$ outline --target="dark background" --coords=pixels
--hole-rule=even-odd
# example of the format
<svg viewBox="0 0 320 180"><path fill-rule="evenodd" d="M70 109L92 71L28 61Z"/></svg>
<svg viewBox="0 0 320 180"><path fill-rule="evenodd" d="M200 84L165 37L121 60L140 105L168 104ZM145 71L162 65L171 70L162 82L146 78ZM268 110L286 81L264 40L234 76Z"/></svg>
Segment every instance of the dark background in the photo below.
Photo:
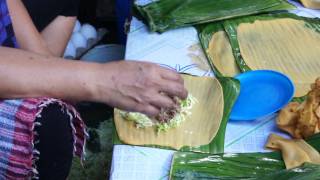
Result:
<svg viewBox="0 0 320 180"><path fill-rule="evenodd" d="M107 28L109 32L105 39L104 38L104 43L120 43L124 44L124 40L121 33L124 33L123 25L119 25L119 21L123 21L123 11L132 11L130 10L125 10L128 4L132 4L133 0L80 0L80 9L78 19L79 17L80 22L85 23L89 23L93 25L98 28L102 27Z"/></svg>

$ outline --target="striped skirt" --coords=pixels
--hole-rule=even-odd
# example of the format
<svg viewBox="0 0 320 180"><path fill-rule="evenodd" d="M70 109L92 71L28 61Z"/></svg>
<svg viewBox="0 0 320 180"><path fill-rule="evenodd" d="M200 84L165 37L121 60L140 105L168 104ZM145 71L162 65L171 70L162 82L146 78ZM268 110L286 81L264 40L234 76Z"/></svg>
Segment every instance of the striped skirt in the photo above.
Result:
<svg viewBox="0 0 320 180"><path fill-rule="evenodd" d="M70 124L72 128L74 146L73 153L83 159L85 140L87 136L84 124L76 110L70 105L59 100L50 98L40 98L34 99L14 100L10 100L0 101L0 179L26 179L37 178L38 171L35 166L35 162L39 157L39 152L34 147L35 143L40 143L36 140L37 134L34 130L36 126L41 126L41 124L36 122L36 118L40 116L43 109L53 103L58 103L60 106L62 111L66 112L70 118Z"/></svg>

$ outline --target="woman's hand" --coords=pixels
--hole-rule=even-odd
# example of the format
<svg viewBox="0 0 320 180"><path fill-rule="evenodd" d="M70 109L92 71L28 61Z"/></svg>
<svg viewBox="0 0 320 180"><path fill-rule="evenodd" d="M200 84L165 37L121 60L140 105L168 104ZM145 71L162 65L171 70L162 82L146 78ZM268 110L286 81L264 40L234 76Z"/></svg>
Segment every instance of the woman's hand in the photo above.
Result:
<svg viewBox="0 0 320 180"><path fill-rule="evenodd" d="M173 107L173 102L171 97L176 96L180 97L181 99L185 99L188 93L184 86L183 78L177 73L168 69L159 66L155 64L129 61L122 61L120 62L115 62L102 65L96 76L96 80L94 80L94 92L95 101L99 101L124 110L143 113L150 116L157 115L161 107Z"/></svg>
<svg viewBox="0 0 320 180"><path fill-rule="evenodd" d="M177 96L183 99L187 97L187 91L184 87L183 80L180 75L175 72L150 63L123 61L104 64L89 63L78 61L58 61L62 59L49 56L45 56L16 49L0 47L1 60L0 67L0 78L1 82L0 91L0 98L5 99L19 98L50 97L73 101L92 101L105 103L124 110L143 113L150 116L158 115L160 108L173 106L172 96Z"/></svg>

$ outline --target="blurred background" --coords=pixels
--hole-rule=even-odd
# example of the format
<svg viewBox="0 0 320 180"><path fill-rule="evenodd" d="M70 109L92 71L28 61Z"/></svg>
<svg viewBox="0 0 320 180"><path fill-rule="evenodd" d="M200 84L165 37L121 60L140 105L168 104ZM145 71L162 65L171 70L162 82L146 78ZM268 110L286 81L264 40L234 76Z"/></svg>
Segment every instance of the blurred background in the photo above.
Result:
<svg viewBox="0 0 320 180"><path fill-rule="evenodd" d="M126 20L130 19L131 7L134 0L81 0L80 6L79 21L91 24L97 28L107 28L108 34L103 40L104 43L108 43L125 44L126 36L125 37L124 26Z"/></svg>

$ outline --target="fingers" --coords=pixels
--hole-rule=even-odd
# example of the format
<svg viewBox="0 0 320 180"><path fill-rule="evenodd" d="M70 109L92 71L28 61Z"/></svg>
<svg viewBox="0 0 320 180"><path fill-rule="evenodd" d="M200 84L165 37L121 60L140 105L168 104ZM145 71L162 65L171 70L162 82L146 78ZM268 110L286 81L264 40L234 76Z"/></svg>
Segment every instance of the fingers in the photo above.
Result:
<svg viewBox="0 0 320 180"><path fill-rule="evenodd" d="M174 106L174 102L173 102L172 98L171 98L164 94L157 93L152 99L151 98L149 103L154 106L158 108L158 109L165 108L169 108Z"/></svg>
<svg viewBox="0 0 320 180"><path fill-rule="evenodd" d="M179 98L183 99L187 98L188 94L188 92L184 86L183 84L172 81L165 80L161 83L160 87L160 91L165 93L172 97L175 96L179 97Z"/></svg>
<svg viewBox="0 0 320 180"><path fill-rule="evenodd" d="M138 103L138 102L133 99L128 97L125 98L121 97L123 98L118 98L117 101L113 106L125 111L132 112L137 112L142 113L148 116L152 117L158 115L160 112L160 108L159 108L156 106L149 104Z"/></svg>
<svg viewBox="0 0 320 180"><path fill-rule="evenodd" d="M146 115L150 117L153 117L159 114L160 112L160 110L154 106L149 104L138 104L136 107L136 111L134 112L139 112Z"/></svg>
<svg viewBox="0 0 320 180"><path fill-rule="evenodd" d="M161 77L164 79L173 81L184 84L184 81L180 74L177 73L177 72L164 68L162 68L162 71L160 73Z"/></svg>
<svg viewBox="0 0 320 180"><path fill-rule="evenodd" d="M187 97L188 93L185 87L184 86L184 80L180 74L176 72L169 69L163 68L162 68L160 72L160 75L164 80L160 86L161 88L160 90L170 95L171 96L177 96L183 99L184 99Z"/></svg>
<svg viewBox="0 0 320 180"><path fill-rule="evenodd" d="M174 106L174 102L173 102L172 98L171 98L164 94L156 93L152 93L152 98L147 98L150 100L146 100L142 102L141 103L136 100L132 98L126 97L128 98L122 98L118 101L116 106L121 109L124 110L131 112L139 112L151 117L153 117L159 114L161 108L169 108Z"/></svg>
<svg viewBox="0 0 320 180"><path fill-rule="evenodd" d="M146 115L150 117L153 117L159 114L160 112L160 110L156 107L152 105L148 104L144 104L134 103L136 102L132 101L131 100L132 104L128 103L128 101L127 100L127 104L123 104L122 108L121 106L118 108L129 112L138 112Z"/></svg>

